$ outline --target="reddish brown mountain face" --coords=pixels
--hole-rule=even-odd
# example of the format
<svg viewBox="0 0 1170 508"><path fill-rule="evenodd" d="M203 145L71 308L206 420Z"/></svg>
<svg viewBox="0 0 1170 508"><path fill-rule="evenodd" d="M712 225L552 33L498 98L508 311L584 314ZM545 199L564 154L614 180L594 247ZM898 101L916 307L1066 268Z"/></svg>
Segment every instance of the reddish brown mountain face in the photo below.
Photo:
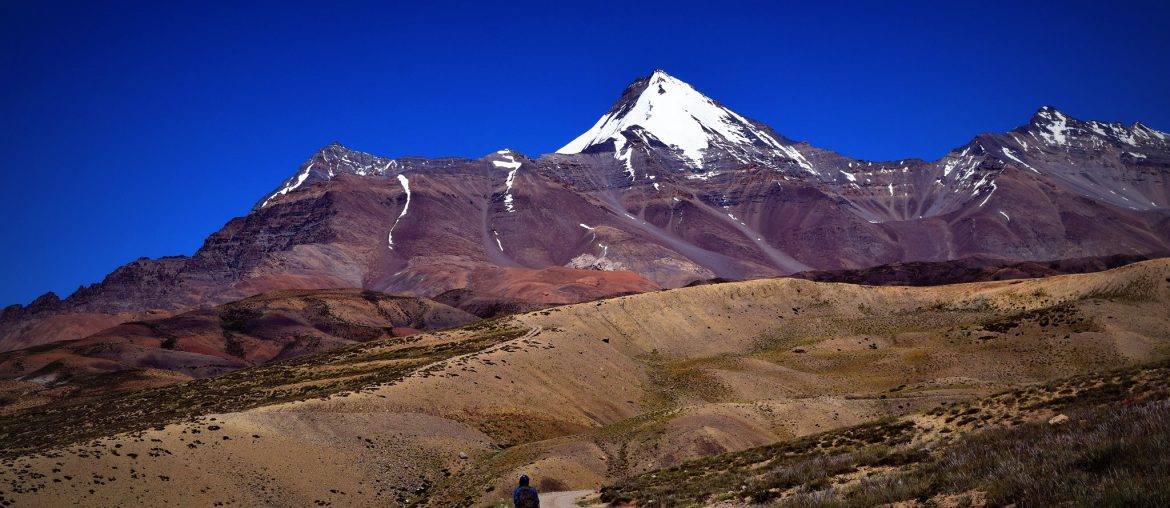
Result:
<svg viewBox="0 0 1170 508"><path fill-rule="evenodd" d="M276 289L357 288L467 302L473 312L492 314L491 306L566 303L618 293L681 286L696 280L770 277L814 270L855 269L900 262L946 261L978 255L1021 261L1125 255L1156 255L1170 250L1170 137L1146 126L1081 122L1051 108L1040 109L1028 124L1005 134L983 134L938 160L864 161L788 140L770 128L740 116L665 73L656 72L631 84L598 124L558 152L534 159L506 149L479 159L384 158L327 145L246 216L231 220L192 256L135 261L62 301L48 295L26 308L10 307L0 323L0 341L30 343L25 331L46 316L79 313L130 313L213 305ZM552 267L576 272L547 272Z"/></svg>
<svg viewBox="0 0 1170 508"><path fill-rule="evenodd" d="M173 383L178 381L215 376L238 369L327 350L354 343L405 336L423 331L452 327L479 320L475 315L426 299L394 296L363 289L275 291L219 306L182 313L166 318L125 322L78 340L65 340L0 353L0 379L17 379L9 383L0 382L0 396L12 391L20 395L12 399L25 404L43 403L55 398L80 397ZM0 414L4 414L6 404L0 404Z"/></svg>

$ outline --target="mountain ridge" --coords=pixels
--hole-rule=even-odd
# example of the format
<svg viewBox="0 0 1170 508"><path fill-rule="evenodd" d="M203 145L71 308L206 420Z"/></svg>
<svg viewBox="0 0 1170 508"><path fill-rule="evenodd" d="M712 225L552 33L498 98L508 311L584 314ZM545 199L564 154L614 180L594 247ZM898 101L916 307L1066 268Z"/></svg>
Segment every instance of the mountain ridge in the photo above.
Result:
<svg viewBox="0 0 1170 508"><path fill-rule="evenodd" d="M1008 132L980 134L936 160L866 161L784 138L773 129L734 112L660 70L630 85L594 127L616 118L613 128L579 136L582 151L529 157L508 149L477 158L380 157L331 143L314 154L245 216L234 219L208 238L194 255L134 261L64 299L46 295L28 306L9 306L0 317L0 340L25 333L39 317L64 313L128 313L214 305L272 290L353 287L423 297L434 296L494 278L485 274L564 267L614 273L630 271L660 287L678 287L696 280L773 277L802 271L855 269L900 262L943 261L984 254L1025 261L1120 255L1152 255L1170 250L1170 147L1164 134L1139 123L1129 126L1077 120L1050 107L1040 108L1029 123ZM638 102L684 96L683 113L704 110L691 116L706 145L640 120Z"/></svg>

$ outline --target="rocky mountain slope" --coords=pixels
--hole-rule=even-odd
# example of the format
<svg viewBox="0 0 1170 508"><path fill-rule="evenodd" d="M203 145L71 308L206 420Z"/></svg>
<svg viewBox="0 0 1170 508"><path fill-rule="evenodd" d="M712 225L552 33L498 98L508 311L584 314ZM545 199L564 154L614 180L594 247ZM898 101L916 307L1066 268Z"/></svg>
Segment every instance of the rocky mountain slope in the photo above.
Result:
<svg viewBox="0 0 1170 508"><path fill-rule="evenodd" d="M1101 273L930 287L879 287L772 279L674 289L565 306L468 325L458 329L376 340L199 380L77 404L29 410L0 419L0 480L5 498L21 504L304 504L478 506L501 501L520 472L534 476L543 490L593 489L618 482L615 494L647 499L665 485L652 476L669 469L676 486L704 494L708 486L683 466L687 460L782 443L740 455L755 460L784 446L825 443L825 452L854 453L853 445L919 433L899 421L921 422L952 435L1018 417L1024 422L1064 408L1068 398L1099 391L1117 400L1143 396L1142 386L1165 393L1164 371L1134 375L1134 383L1077 379L1055 390L1056 403L1030 409L1002 397L967 405L963 402L1014 388L1038 404L1052 401L1030 387L1050 380L1170 359L1170 320L1164 311L1170 298L1170 259L1136 263ZM967 407L981 407L997 419L968 418ZM826 432L885 418L903 417L825 436ZM769 476L736 489L775 487Z"/></svg>
<svg viewBox="0 0 1170 508"><path fill-rule="evenodd" d="M1050 107L1041 108L1027 124L1004 134L982 134L938 160L866 161L787 139L770 128L736 113L661 70L632 83L596 125L557 152L534 158L505 149L478 159L383 158L335 145L326 146L249 212L209 237L194 255L133 262L63 300L48 294L27 307L11 306L0 317L0 342L18 344L73 338L103 316L173 311L222 303L272 290L348 287L427 297L462 289L503 299L486 281L525 276L537 279L550 266L594 270L598 285L591 295L614 294L639 286L679 287L699 278L752 279L812 270L856 269L898 262L944 261L981 254L1022 261L1119 255L1153 255L1170 251L1170 142L1166 134L1141 124L1129 126L1078 120ZM545 300L538 290L535 303L565 303L561 296ZM649 281L635 283L623 270Z"/></svg>
<svg viewBox="0 0 1170 508"><path fill-rule="evenodd" d="M475 315L426 299L393 296L368 290L345 289L339 290L291 290L271 292L223 305L179 314L171 317L120 324L81 339L56 342L0 353L0 414L58 400L75 400L219 375L239 369L353 344L466 324L479 320Z"/></svg>

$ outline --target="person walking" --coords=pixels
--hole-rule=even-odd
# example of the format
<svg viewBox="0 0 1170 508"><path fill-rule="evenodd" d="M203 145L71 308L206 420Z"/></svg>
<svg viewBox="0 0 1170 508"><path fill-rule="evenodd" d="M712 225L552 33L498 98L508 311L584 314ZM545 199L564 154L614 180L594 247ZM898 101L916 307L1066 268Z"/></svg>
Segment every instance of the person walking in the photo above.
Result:
<svg viewBox="0 0 1170 508"><path fill-rule="evenodd" d="M526 475L522 475L519 479L519 484L513 493L514 508L539 508L540 504L537 490L530 486L530 478Z"/></svg>

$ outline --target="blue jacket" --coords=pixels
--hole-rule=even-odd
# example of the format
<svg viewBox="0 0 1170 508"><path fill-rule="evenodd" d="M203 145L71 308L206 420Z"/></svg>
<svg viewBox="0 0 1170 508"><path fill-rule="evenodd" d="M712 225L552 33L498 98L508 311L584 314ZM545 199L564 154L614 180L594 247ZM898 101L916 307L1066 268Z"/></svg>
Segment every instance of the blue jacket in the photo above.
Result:
<svg viewBox="0 0 1170 508"><path fill-rule="evenodd" d="M514 490L513 495L513 500L514 506L519 506L519 496L522 491L526 489L531 491L537 500L537 505L539 508L539 497L535 488L530 486L524 486L522 487L518 487Z"/></svg>

